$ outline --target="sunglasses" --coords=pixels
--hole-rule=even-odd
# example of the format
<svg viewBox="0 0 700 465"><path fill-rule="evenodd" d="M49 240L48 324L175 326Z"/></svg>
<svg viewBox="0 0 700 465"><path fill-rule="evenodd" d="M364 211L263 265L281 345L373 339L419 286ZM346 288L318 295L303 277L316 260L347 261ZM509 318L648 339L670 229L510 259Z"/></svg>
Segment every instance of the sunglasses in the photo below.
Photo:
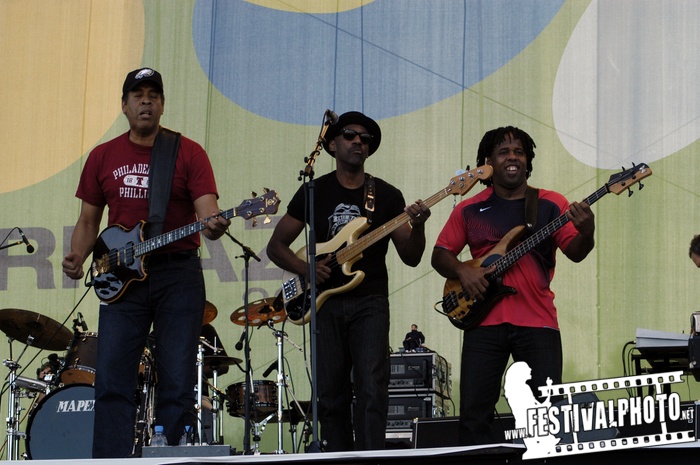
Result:
<svg viewBox="0 0 700 465"><path fill-rule="evenodd" d="M350 129L342 129L341 134L345 140L349 141L353 141L358 135L361 143L366 145L370 144L370 143L373 138L372 134L366 133L360 133L354 130Z"/></svg>

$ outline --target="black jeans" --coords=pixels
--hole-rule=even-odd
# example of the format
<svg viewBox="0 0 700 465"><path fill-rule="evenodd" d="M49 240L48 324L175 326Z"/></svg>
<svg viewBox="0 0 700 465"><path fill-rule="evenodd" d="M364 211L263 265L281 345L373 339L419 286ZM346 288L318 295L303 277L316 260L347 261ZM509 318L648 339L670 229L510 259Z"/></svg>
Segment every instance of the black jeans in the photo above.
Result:
<svg viewBox="0 0 700 465"><path fill-rule="evenodd" d="M386 296L375 295L366 297L332 297L318 310L317 328L319 332L317 343L319 418L321 425L321 438L327 442L327 451L384 449L388 407L388 387L390 371L389 352L389 302ZM352 406L353 392L357 399L353 410Z"/></svg>
<svg viewBox="0 0 700 465"><path fill-rule="evenodd" d="M95 388L95 420L93 442L93 457L129 457L133 448L136 407L135 393L138 385L138 368L152 323L155 339L154 351L157 379L156 424L163 426L169 445L177 445L186 424L196 425L195 407L196 353L202 324L205 299L204 281L199 257L179 257L171 259L163 259L151 264L147 279L141 282L132 282L121 297L114 303L100 305L97 362Z"/></svg>
<svg viewBox="0 0 700 465"><path fill-rule="evenodd" d="M538 387L546 385L546 378L551 378L554 384L560 384L562 375L562 352L560 331L549 328L532 328L501 324L503 325L478 327L464 333L463 342L460 381L460 402L459 441L460 445L473 445L499 442L493 432L491 425L494 419L494 410L501 392L501 381L510 356L516 361L526 361L532 370L532 377L529 384L536 398L542 399Z"/></svg>

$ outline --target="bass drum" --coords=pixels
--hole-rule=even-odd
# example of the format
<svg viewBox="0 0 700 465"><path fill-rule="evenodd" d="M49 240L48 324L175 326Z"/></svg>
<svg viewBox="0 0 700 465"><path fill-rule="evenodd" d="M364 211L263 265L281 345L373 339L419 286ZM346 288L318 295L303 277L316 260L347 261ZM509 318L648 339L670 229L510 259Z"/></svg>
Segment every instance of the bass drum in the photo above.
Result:
<svg viewBox="0 0 700 465"><path fill-rule="evenodd" d="M30 417L27 429L26 440L26 451L29 459L65 459L92 458L93 427L94 421L94 387L90 385L76 384L71 384L55 390L42 399Z"/></svg>

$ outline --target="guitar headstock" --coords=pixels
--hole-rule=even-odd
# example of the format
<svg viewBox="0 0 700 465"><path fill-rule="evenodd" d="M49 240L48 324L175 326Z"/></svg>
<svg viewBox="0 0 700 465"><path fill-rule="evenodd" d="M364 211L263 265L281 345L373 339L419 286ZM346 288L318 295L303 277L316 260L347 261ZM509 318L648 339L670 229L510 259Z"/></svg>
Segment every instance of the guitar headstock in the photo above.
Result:
<svg viewBox="0 0 700 465"><path fill-rule="evenodd" d="M475 185L477 181L490 179L493 173L493 168L489 165L484 165L459 174L451 179L447 188L446 187L446 192L456 195L464 195Z"/></svg>
<svg viewBox="0 0 700 465"><path fill-rule="evenodd" d="M263 215L269 215L277 213L280 201L276 191L265 188L263 195L257 197L257 194L253 193L253 198L245 200L235 209L236 215L248 219ZM253 226L257 225L257 220L254 220ZM265 223L269 223L269 218L266 218Z"/></svg>
<svg viewBox="0 0 700 465"><path fill-rule="evenodd" d="M606 186L609 191L618 195L643 179L651 175L652 172L648 165L641 163L643 164L636 165L619 173L617 173L611 176ZM644 185L640 183L640 190ZM630 195L633 193L630 190Z"/></svg>

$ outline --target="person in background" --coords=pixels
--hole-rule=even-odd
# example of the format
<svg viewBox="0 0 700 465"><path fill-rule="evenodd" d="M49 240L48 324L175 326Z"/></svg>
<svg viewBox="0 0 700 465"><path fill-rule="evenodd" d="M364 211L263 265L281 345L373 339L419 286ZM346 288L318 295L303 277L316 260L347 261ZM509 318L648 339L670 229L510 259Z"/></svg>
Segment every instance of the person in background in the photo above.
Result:
<svg viewBox="0 0 700 465"><path fill-rule="evenodd" d="M697 267L700 267L700 235L695 235L691 241L689 251L689 257Z"/></svg>
<svg viewBox="0 0 700 465"><path fill-rule="evenodd" d="M404 350L408 351L415 350L422 346L425 342L425 337L422 332L418 331L418 328L416 324L411 324L411 332L407 333L403 342L403 346Z"/></svg>

